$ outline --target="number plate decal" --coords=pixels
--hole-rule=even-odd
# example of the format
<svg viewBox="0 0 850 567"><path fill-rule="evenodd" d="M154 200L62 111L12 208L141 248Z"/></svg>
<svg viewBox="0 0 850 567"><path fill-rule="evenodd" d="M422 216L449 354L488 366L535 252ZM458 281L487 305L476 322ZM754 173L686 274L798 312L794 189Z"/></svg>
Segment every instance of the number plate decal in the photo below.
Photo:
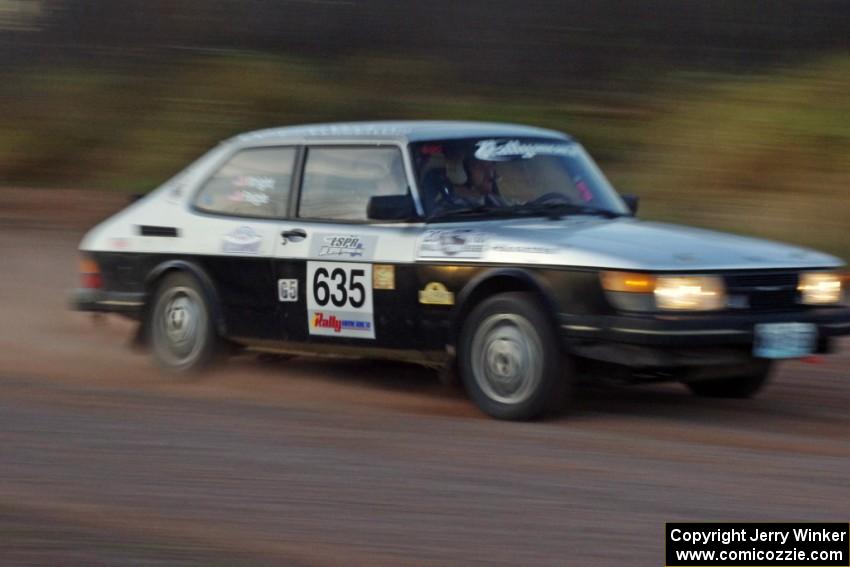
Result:
<svg viewBox="0 0 850 567"><path fill-rule="evenodd" d="M325 262L308 262L306 284L308 288L307 301L308 330L311 335L317 335L371 339L375 338L372 295L372 265L363 263Z"/></svg>
<svg viewBox="0 0 850 567"><path fill-rule="evenodd" d="M755 324L753 355L757 357L774 359L787 358L797 358L807 356L814 351L817 340L817 325L806 323L773 323L769 324Z"/></svg>
<svg viewBox="0 0 850 567"><path fill-rule="evenodd" d="M278 293L280 302L298 302L298 279L278 279Z"/></svg>

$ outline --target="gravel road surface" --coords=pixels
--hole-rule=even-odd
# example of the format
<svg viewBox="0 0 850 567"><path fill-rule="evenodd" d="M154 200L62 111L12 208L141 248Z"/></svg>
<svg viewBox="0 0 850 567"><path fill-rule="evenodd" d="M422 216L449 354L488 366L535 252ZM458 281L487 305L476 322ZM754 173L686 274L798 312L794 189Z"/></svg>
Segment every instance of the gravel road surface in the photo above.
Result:
<svg viewBox="0 0 850 567"><path fill-rule="evenodd" d="M0 565L318 565L483 564L524 565L662 565L664 521L706 520L848 521L850 495L850 343L820 364L785 363L765 394L753 401L700 400L678 385L585 389L575 414L540 423L502 423L483 417L458 391L440 385L432 372L400 364L299 359L269 364L244 355L199 380L180 382L158 372L148 357L129 348L133 325L120 319L69 312L65 292L76 285L76 246L85 224L118 205L92 194L65 192L61 216L48 197L6 189L6 203L13 202L0 218Z"/></svg>

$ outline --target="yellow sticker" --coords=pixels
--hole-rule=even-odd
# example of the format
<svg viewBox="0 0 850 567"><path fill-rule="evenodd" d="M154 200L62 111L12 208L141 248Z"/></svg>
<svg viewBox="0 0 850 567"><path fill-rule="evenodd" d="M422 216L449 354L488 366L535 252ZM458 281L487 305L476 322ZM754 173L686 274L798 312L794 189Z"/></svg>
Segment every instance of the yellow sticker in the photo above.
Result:
<svg viewBox="0 0 850 567"><path fill-rule="evenodd" d="M429 282L425 287L425 289L419 291L419 302L423 304L436 305L454 305L454 293L448 290L444 284L439 282Z"/></svg>
<svg viewBox="0 0 850 567"><path fill-rule="evenodd" d="M395 289L395 273L393 265L389 265L375 264L373 267L373 289L380 289L391 290Z"/></svg>

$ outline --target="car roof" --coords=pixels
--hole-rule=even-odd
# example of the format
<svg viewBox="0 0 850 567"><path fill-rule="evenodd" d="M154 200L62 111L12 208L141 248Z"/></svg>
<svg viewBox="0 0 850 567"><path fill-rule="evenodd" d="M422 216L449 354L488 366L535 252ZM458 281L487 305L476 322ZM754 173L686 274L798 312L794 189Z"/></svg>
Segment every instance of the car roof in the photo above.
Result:
<svg viewBox="0 0 850 567"><path fill-rule="evenodd" d="M343 140L357 140L407 142L482 137L540 137L570 140L569 136L557 131L536 127L506 123L467 121L386 121L323 123L273 128L254 131L240 134L228 141L241 145L255 143L267 144Z"/></svg>

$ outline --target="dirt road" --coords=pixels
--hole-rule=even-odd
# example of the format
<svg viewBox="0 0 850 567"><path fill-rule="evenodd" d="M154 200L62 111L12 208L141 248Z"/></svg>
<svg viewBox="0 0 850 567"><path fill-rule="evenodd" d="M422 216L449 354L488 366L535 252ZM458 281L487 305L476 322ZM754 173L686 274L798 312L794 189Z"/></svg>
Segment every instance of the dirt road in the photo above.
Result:
<svg viewBox="0 0 850 567"><path fill-rule="evenodd" d="M297 360L268 366L244 356L200 381L179 383L155 371L147 356L129 350L131 326L120 320L68 312L64 292L76 284L76 248L82 220L110 208L93 198L83 213L57 225L22 206L0 214L0 565L275 565L522 564L663 565L663 522L681 520L848 520L850 494L850 343L820 366L788 362L762 397L753 401L698 400L676 385L585 390L575 415L542 423L502 423L481 416L459 392L441 387L432 373L405 365Z"/></svg>

